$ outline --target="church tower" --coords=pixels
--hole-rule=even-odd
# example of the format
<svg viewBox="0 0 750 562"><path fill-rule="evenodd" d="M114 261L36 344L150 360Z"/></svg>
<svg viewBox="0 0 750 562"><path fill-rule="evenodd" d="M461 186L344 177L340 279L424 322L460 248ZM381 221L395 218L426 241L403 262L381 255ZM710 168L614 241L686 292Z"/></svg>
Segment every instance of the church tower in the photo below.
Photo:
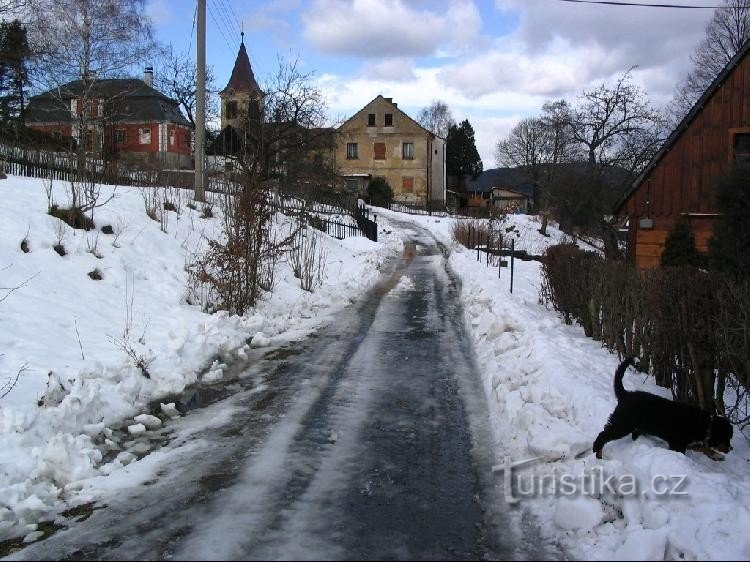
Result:
<svg viewBox="0 0 750 562"><path fill-rule="evenodd" d="M249 114L257 112L263 108L263 99L264 95L256 81L244 43L244 31L243 33L240 47L230 79L227 85L219 94L221 101L221 129L224 130L229 124L234 129L242 129Z"/></svg>

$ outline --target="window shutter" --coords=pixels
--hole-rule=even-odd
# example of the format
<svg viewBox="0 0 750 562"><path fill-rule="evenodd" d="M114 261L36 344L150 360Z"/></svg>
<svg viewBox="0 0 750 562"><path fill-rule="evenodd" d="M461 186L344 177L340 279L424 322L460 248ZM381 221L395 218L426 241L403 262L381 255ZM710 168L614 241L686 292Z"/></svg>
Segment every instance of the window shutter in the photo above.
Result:
<svg viewBox="0 0 750 562"><path fill-rule="evenodd" d="M374 143L374 158L377 160L385 160L386 156L386 143Z"/></svg>

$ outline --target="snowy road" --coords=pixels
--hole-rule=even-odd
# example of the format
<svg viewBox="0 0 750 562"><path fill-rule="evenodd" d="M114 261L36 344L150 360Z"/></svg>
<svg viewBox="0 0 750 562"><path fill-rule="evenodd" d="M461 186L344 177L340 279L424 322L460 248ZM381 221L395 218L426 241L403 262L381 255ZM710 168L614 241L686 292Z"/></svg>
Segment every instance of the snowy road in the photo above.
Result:
<svg viewBox="0 0 750 562"><path fill-rule="evenodd" d="M151 470L154 474L139 486L121 486L89 519L13 555L15 559L426 559L529 558L541 554L533 550L534 537L521 537L504 513L490 469L492 462L485 399L464 329L456 282L437 243L425 232L411 227L404 254L360 305L350 307L333 324L304 341L253 366L235 383L233 396L194 411L173 424L170 442L132 467L134 480Z"/></svg>

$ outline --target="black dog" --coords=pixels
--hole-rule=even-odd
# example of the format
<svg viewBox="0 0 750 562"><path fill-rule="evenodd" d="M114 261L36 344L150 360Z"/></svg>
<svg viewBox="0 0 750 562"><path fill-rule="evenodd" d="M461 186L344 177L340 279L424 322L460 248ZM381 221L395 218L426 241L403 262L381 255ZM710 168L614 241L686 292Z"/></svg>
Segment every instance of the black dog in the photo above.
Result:
<svg viewBox="0 0 750 562"><path fill-rule="evenodd" d="M606 425L593 444L593 450L598 458L602 459L602 449L607 442L619 439L631 433L634 440L640 435L645 434L656 436L666 441L672 450L684 453L688 447L697 448L716 460L716 454L712 455L710 449L715 449L727 454L731 449L730 443L733 433L733 425L725 418L712 415L694 406L676 402L642 391L626 391L623 385L624 372L633 362L633 358L628 358L620 364L615 373L614 388L618 402Z"/></svg>

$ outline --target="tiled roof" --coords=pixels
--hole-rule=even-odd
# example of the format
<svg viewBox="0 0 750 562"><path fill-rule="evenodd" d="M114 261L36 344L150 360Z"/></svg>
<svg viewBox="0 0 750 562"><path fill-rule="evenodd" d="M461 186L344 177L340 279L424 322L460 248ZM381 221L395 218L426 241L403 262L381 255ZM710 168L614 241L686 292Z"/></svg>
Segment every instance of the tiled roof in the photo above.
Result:
<svg viewBox="0 0 750 562"><path fill-rule="evenodd" d="M244 43L242 43L239 50L230 79L226 87L222 92L223 93L230 89L239 92L262 92L255 79Z"/></svg>
<svg viewBox="0 0 750 562"><path fill-rule="evenodd" d="M81 97L85 92L88 99L105 99L110 103L111 118L116 121L166 121L187 126L191 125L180 111L177 102L137 79L102 79L90 84L86 94L84 82L79 80L68 83L39 95L32 97L26 109L25 120L27 124L69 122L75 120L70 111L70 100Z"/></svg>

